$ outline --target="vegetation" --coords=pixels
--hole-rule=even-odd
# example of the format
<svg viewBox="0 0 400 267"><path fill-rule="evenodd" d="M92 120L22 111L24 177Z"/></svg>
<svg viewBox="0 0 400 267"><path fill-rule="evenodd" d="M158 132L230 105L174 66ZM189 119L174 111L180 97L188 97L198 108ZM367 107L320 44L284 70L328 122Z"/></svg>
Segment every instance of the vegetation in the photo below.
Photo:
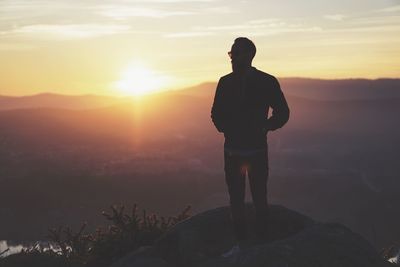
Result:
<svg viewBox="0 0 400 267"><path fill-rule="evenodd" d="M106 227L99 227L92 233L85 233L86 223L83 223L79 230L75 233L69 226L61 226L57 228L51 228L47 237L51 243L55 244L56 249L50 249L50 244L46 247L37 243L30 247L25 249L20 253L11 255L0 260L0 265L9 267L14 266L71 266L76 267L107 266L127 253L135 250L141 246L152 245L160 236L177 223L190 217L189 213L191 206L187 206L181 213L176 216L167 218L154 214L148 214L144 208L140 217L136 203L129 213L125 212L125 206L121 205L111 205L111 213L102 212L103 216L112 223Z"/></svg>
<svg viewBox="0 0 400 267"><path fill-rule="evenodd" d="M384 248L380 251L384 259L388 260L394 257L399 257L400 251L400 244L399 242L395 242L391 244L391 245ZM400 264L400 262L396 262L398 263L394 265Z"/></svg>

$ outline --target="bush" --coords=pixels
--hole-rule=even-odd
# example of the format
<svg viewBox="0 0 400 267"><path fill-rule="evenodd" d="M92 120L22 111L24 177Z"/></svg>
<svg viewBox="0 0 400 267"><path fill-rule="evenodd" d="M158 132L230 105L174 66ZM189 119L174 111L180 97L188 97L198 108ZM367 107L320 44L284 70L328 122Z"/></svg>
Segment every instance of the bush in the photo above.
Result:
<svg viewBox="0 0 400 267"><path fill-rule="evenodd" d="M47 249L37 245L24 249L21 253L8 256L0 261L0 263L9 263L11 258L24 258L24 262L30 259L51 261L52 265L57 262L56 266L64 266L64 263L70 266L97 266L95 267L107 266L127 253L135 250L141 246L152 245L160 236L177 223L190 217L189 211L192 206L188 206L177 216L167 218L153 214L148 215L144 208L142 212L142 216L139 216L137 206L135 203L129 214L125 212L125 206L121 205L111 205L111 213L102 212L102 214L111 224L106 227L98 227L94 233L85 233L86 223L83 223L79 230L75 233L69 226L61 226L57 228L50 228L48 238L55 246L56 250ZM42 266L48 266L43 261ZM18 266L9 264L3 266Z"/></svg>

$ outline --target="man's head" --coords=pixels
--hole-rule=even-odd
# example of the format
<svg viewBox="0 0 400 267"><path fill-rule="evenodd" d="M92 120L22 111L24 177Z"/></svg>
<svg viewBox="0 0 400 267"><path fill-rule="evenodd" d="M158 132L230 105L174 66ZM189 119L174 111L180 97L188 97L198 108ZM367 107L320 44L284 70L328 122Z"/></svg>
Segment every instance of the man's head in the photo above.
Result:
<svg viewBox="0 0 400 267"><path fill-rule="evenodd" d="M228 53L231 59L232 67L232 68L234 72L239 71L239 72L251 66L252 61L256 53L256 48L253 42L247 38L245 37L240 37L235 39L234 44L233 44L231 49Z"/></svg>

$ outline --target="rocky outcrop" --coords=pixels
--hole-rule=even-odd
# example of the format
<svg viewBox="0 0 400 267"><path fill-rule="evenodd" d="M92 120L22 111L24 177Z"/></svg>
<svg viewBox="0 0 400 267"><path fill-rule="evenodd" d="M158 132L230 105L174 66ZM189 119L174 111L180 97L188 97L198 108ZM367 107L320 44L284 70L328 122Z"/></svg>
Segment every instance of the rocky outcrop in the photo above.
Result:
<svg viewBox="0 0 400 267"><path fill-rule="evenodd" d="M227 258L219 257L223 253L230 249L235 243L230 216L230 210L228 206L216 208L193 216L177 224L156 241L154 246L143 247L127 255L111 266L114 267L176 267L229 267L250 267L254 266L267 267L293 266L304 267L336 266L345 267L363 267L392 266L383 259L367 241L358 234L339 224L317 222L306 216L281 206L275 205L270 205L270 219L268 225L269 233L267 238L263 239L259 238L254 230L255 216L254 208L251 203L247 203L246 208L249 237L249 245L238 254Z"/></svg>

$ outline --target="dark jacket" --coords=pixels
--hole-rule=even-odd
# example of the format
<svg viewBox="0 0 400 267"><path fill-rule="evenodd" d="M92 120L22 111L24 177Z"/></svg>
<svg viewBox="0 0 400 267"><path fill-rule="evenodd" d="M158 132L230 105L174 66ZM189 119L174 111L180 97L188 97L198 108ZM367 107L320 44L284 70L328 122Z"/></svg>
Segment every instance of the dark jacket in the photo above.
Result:
<svg viewBox="0 0 400 267"><path fill-rule="evenodd" d="M278 81L274 76L251 67L244 79L233 72L220 78L216 90L214 100L211 111L211 118L215 126L219 132L223 132L225 137L224 147L243 149L264 148L267 142L266 133L263 129L268 131L272 131L281 127L289 120L289 109L285 98L282 92ZM272 116L268 118L269 107L272 107Z"/></svg>

